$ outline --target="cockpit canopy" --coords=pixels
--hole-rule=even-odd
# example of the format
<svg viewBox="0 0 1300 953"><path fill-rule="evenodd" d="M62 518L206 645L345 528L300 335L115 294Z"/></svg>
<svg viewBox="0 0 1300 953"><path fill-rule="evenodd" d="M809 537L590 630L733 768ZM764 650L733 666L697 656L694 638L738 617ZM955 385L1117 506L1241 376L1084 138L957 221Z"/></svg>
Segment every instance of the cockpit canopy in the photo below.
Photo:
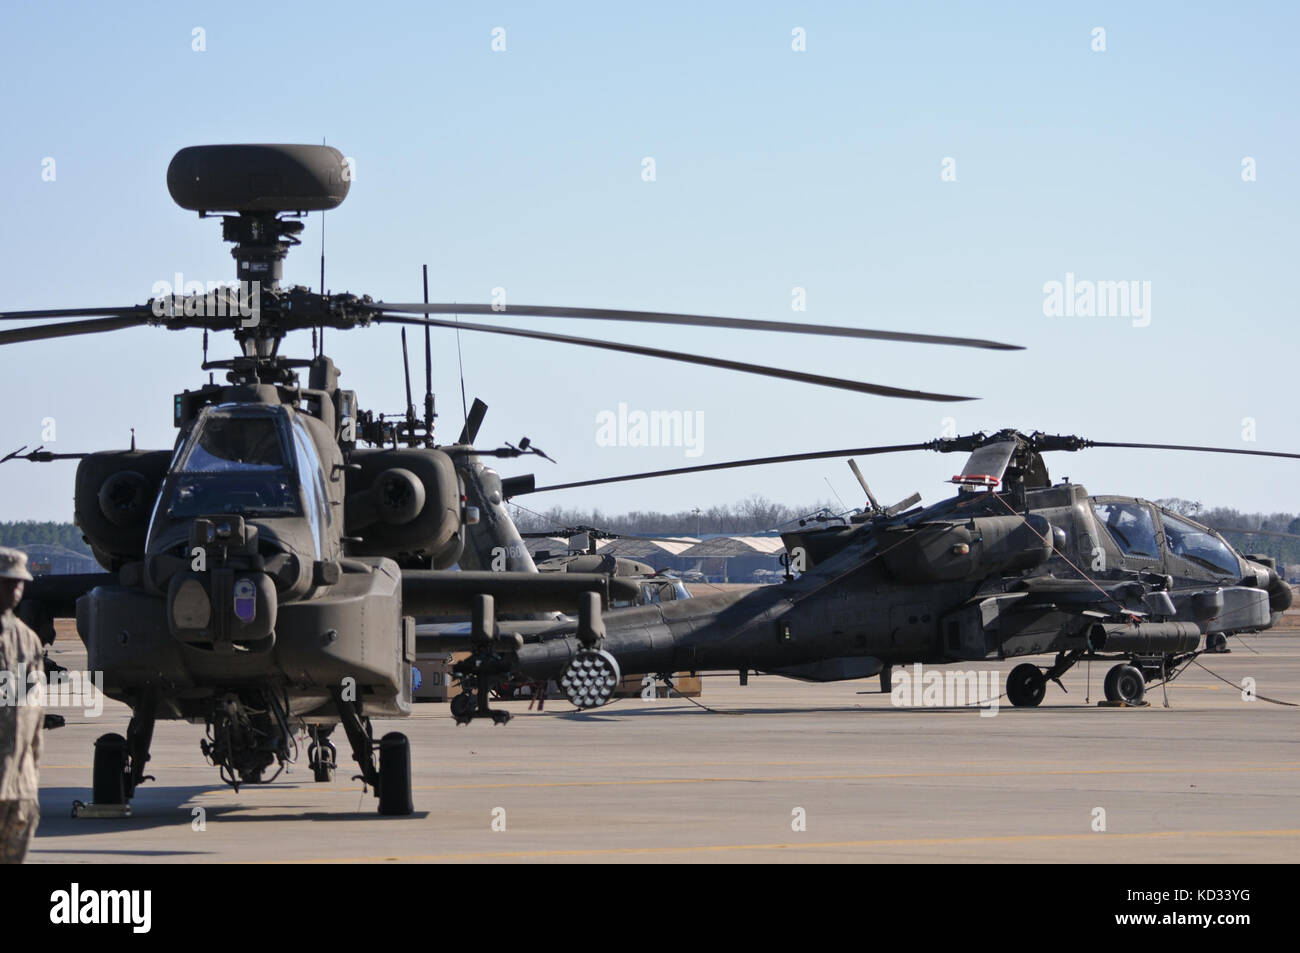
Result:
<svg viewBox="0 0 1300 953"><path fill-rule="evenodd" d="M265 570L282 598L297 598L312 588L316 564L339 558L342 515L336 516L321 456L329 451L312 437L318 422L288 406L244 403L206 405L191 418L178 441L152 511L144 550L146 585L159 592L167 591L177 572L203 572L203 566L193 564L201 549L225 571ZM335 498L342 497L340 487L334 489Z"/></svg>
<svg viewBox="0 0 1300 953"><path fill-rule="evenodd" d="M239 470L280 469L288 466L282 415L276 416L260 413L217 411L204 416L185 445L177 469L186 472L205 472Z"/></svg>
<svg viewBox="0 0 1300 953"><path fill-rule="evenodd" d="M214 407L201 413L174 461L164 504L167 518L179 519L227 513L253 517L301 516L302 508L289 417L280 407Z"/></svg>
<svg viewBox="0 0 1300 953"><path fill-rule="evenodd" d="M1233 576L1240 575L1240 564L1236 554L1221 538L1204 528L1161 509L1160 513L1163 532L1169 551L1173 554L1210 570Z"/></svg>
<svg viewBox="0 0 1300 953"><path fill-rule="evenodd" d="M1123 556L1161 562L1173 575L1183 575L1178 564L1180 560L1197 568L1224 577L1238 578L1242 573L1242 565L1235 551L1213 531L1160 507L1135 499L1106 497L1093 499L1093 509L1098 522L1108 533Z"/></svg>

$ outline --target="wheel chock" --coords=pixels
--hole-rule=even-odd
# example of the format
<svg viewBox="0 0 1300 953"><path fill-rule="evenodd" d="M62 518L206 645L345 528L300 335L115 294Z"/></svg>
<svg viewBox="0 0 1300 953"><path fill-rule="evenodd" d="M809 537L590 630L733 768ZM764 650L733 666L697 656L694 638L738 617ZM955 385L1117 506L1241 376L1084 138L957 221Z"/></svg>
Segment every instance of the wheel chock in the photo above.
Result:
<svg viewBox="0 0 1300 953"><path fill-rule="evenodd" d="M79 800L74 800L72 805L71 818L120 818L133 816L130 804L97 804L93 803L87 804Z"/></svg>

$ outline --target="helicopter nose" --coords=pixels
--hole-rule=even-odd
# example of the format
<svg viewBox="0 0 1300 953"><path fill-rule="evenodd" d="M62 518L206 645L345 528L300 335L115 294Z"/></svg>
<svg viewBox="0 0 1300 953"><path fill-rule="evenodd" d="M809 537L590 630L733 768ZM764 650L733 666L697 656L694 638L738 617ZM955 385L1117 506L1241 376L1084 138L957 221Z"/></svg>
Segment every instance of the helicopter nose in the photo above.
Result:
<svg viewBox="0 0 1300 953"><path fill-rule="evenodd" d="M1268 588L1270 608L1275 613L1285 612L1294 603L1294 593L1290 585L1275 570L1271 570Z"/></svg>
<svg viewBox="0 0 1300 953"><path fill-rule="evenodd" d="M244 650L269 649L274 643L273 635L278 606L274 582L264 572L215 569L204 572L183 572L173 576L167 592L168 624L172 635L179 640L198 647L233 651L237 645Z"/></svg>
<svg viewBox="0 0 1300 953"><path fill-rule="evenodd" d="M1294 593L1290 585L1280 576L1272 559L1263 562L1259 557L1246 556L1248 571L1241 584L1263 589L1268 592L1270 610L1274 613L1281 613L1290 608L1294 601Z"/></svg>

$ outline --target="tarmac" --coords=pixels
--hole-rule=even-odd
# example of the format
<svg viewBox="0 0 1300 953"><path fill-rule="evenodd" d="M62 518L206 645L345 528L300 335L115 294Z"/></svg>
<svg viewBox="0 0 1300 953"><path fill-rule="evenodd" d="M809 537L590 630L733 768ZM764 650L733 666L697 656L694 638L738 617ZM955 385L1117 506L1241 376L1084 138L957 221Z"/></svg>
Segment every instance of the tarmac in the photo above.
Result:
<svg viewBox="0 0 1300 953"><path fill-rule="evenodd" d="M41 821L28 863L282 862L1037 862L1144 863L1293 862L1300 854L1300 708L1243 698L1242 679L1253 678L1258 696L1300 703L1300 632L1276 631L1230 640L1233 652L1198 659L1225 682L1192 664L1167 690L1148 689L1149 708L1098 707L1107 663L1075 666L1037 709L926 707L897 707L875 679L815 685L762 676L741 687L736 673L706 677L700 699L624 699L585 715L555 698L540 713L525 702L496 703L516 715L506 726L454 724L444 703L420 703L412 718L375 722L376 735L399 729L411 738L415 814L400 818L378 816L375 799L356 779L342 731L335 731L341 765L333 783L314 783L304 760L270 784L229 789L199 754L202 726L160 721L148 770L158 778L140 787L127 818L72 818L73 800L91 801L91 747L100 733L125 731L129 710L109 700L97 718L66 708L67 726L48 732L41 774ZM72 670L85 666L81 643L65 632L51 652ZM971 666L999 672L998 691L1014 661Z"/></svg>

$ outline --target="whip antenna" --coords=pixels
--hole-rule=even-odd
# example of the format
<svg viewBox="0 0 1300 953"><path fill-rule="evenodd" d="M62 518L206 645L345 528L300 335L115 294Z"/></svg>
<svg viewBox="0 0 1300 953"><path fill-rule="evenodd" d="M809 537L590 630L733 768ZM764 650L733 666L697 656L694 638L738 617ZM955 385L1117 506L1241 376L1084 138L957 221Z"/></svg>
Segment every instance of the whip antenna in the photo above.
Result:
<svg viewBox="0 0 1300 953"><path fill-rule="evenodd" d="M409 431L414 422L414 407L412 397L408 354L407 347L406 330L403 326L401 330L401 337L405 383L406 403L406 417Z"/></svg>
<svg viewBox="0 0 1300 953"><path fill-rule="evenodd" d="M426 324L424 328L425 362L425 377L426 387L424 407L426 446L433 446L434 424L435 413L432 386L431 348L431 328ZM423 267L423 291L424 303L428 304L429 299L428 288L428 271L426 263Z"/></svg>
<svg viewBox="0 0 1300 953"><path fill-rule="evenodd" d="M325 286L325 213L323 209L321 212L321 244L320 267L320 281L319 292L323 297L326 293ZM318 354L323 354L324 346L324 326L322 322L319 329L319 349ZM324 136L322 139L322 145L326 145Z"/></svg>

